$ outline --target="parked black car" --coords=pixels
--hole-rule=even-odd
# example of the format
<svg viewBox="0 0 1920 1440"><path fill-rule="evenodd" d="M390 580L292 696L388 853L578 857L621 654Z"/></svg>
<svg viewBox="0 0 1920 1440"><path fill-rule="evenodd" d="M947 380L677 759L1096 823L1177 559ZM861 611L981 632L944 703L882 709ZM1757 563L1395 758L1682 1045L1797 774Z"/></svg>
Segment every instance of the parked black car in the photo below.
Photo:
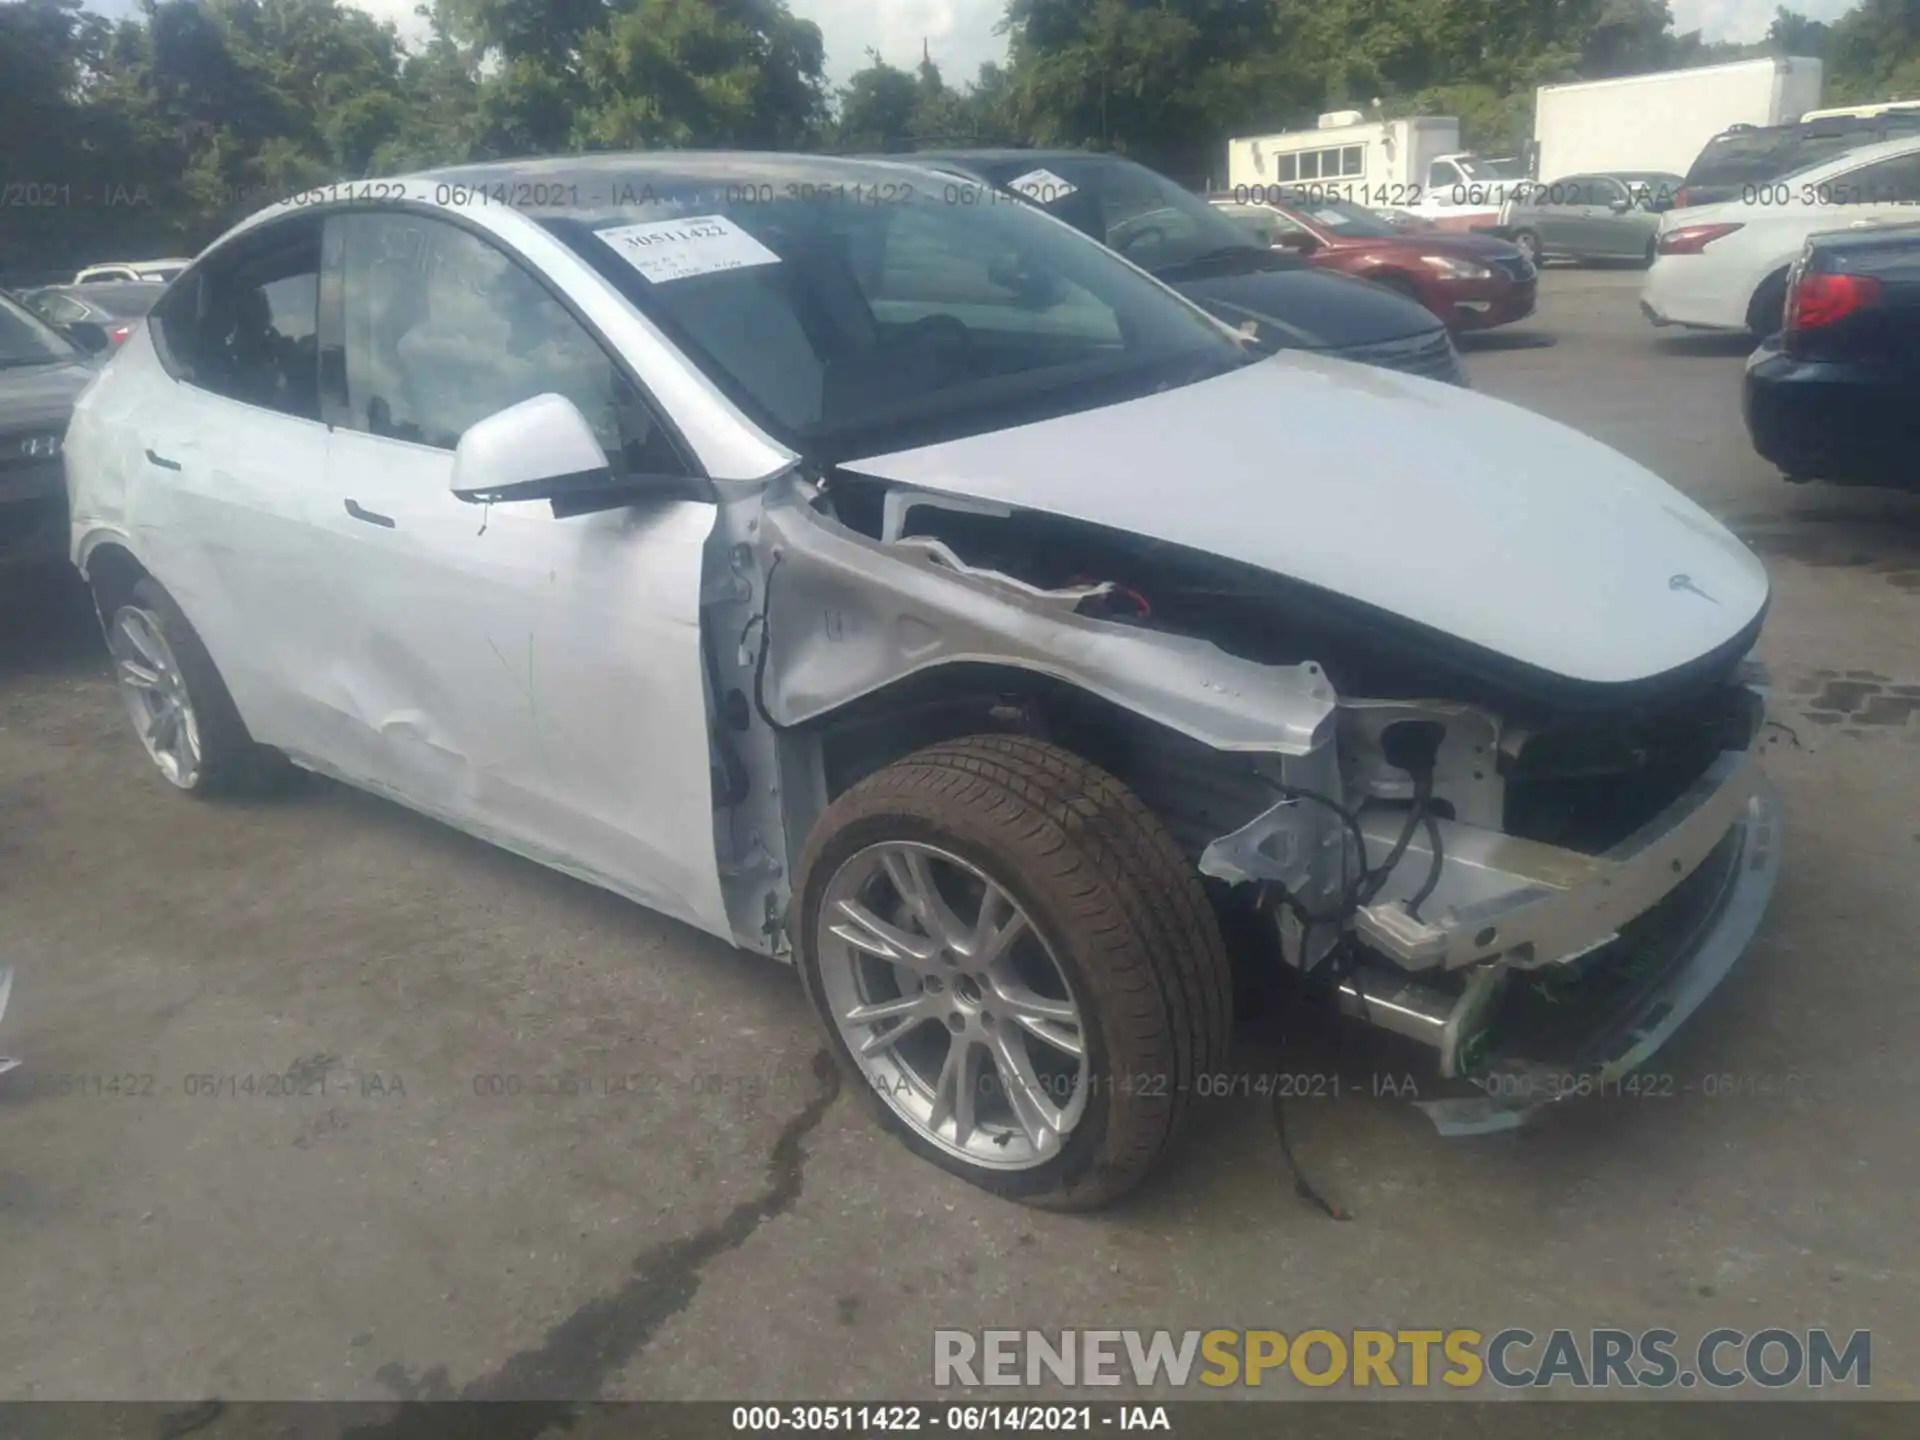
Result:
<svg viewBox="0 0 1920 1440"><path fill-rule="evenodd" d="M1920 465L1913 442L1920 405L1920 224L1869 231L1840 231L1812 237L1791 274L1782 331L1764 342L1747 363L1742 408L1755 448L1793 481L1815 480L1908 488L1920 487Z"/></svg>
<svg viewBox="0 0 1920 1440"><path fill-rule="evenodd" d="M21 558L64 555L67 541L66 492L61 450L75 399L96 372L75 346L16 301L0 294L0 563Z"/></svg>
<svg viewBox="0 0 1920 1440"><path fill-rule="evenodd" d="M1749 190L1868 144L1920 133L1920 112L1891 112L1869 117L1840 116L1768 127L1740 126L1712 138L1698 155L1675 193L1672 208L1678 209L1742 199Z"/></svg>
<svg viewBox="0 0 1920 1440"><path fill-rule="evenodd" d="M18 299L84 350L93 353L105 352L124 342L168 287L161 281L100 281L87 283L42 287L21 292Z"/></svg>
<svg viewBox="0 0 1920 1440"><path fill-rule="evenodd" d="M1151 170L1119 156L1072 151L981 150L920 153L889 157L971 179L1036 205L1120 253L1231 325L1252 327L1258 340L1273 347L1309 350L1467 386L1469 382L1446 327L1421 303L1383 287L1315 267L1299 257L1272 249L1197 195Z"/></svg>

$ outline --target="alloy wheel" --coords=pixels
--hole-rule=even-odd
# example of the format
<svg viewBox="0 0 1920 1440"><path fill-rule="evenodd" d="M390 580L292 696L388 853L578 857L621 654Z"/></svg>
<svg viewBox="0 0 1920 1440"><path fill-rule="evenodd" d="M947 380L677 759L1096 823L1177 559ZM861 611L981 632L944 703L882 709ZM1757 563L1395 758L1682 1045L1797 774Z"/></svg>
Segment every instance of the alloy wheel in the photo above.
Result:
<svg viewBox="0 0 1920 1440"><path fill-rule="evenodd" d="M824 892L815 939L824 1001L846 1050L883 1100L921 1136L970 1164L1001 1170L1027 1170L1056 1157L1085 1112L1089 1091L1088 1033L1081 1006L1051 946L1004 886L971 863L947 851L919 843L889 841L859 850L833 874Z"/></svg>
<svg viewBox="0 0 1920 1440"><path fill-rule="evenodd" d="M169 782L182 789L193 789L200 778L202 763L201 738L192 700L176 656L166 640L157 615L130 604L118 610L107 638L117 678L132 724L158 769Z"/></svg>

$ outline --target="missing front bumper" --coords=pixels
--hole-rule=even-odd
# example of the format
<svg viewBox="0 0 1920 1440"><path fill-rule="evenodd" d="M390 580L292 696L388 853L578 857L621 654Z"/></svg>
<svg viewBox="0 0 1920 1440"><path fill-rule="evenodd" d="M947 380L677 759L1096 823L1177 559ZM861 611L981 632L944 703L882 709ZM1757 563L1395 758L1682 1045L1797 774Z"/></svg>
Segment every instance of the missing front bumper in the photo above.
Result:
<svg viewBox="0 0 1920 1440"><path fill-rule="evenodd" d="M1554 1004L1568 1006L1556 1026L1528 1025L1526 1015L1494 1015L1479 1071L1470 1078L1484 1094L1417 1102L1443 1135L1471 1135L1517 1128L1548 1105L1571 1096L1608 1093L1652 1057L1711 993L1753 941L1776 882L1781 858L1781 806L1775 789L1761 777L1745 801L1742 815L1701 866L1655 908L1628 925L1588 966L1602 993L1564 995Z"/></svg>

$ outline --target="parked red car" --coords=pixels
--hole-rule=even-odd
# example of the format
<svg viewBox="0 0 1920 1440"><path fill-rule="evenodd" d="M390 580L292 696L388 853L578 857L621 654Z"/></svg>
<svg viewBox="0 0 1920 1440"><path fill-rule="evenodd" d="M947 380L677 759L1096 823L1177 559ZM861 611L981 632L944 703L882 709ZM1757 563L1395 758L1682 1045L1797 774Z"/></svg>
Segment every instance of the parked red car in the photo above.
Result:
<svg viewBox="0 0 1920 1440"><path fill-rule="evenodd" d="M1277 192L1255 199L1213 196L1210 201L1224 212L1251 225L1272 246L1298 251L1314 264L1389 286L1416 299L1455 330L1485 329L1517 321L1532 313L1536 305L1537 268L1517 246L1492 236L1404 228L1366 208L1335 197L1302 195L1296 198Z"/></svg>

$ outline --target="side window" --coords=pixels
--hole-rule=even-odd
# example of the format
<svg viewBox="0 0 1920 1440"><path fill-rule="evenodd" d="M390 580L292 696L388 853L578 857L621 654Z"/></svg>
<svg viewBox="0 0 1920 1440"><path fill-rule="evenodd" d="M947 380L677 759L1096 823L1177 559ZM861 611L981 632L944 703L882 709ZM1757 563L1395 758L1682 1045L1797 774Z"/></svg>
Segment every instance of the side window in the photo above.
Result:
<svg viewBox="0 0 1920 1440"><path fill-rule="evenodd" d="M1437 161L1430 164L1426 182L1428 189L1440 189L1454 186L1459 180L1458 173L1452 163L1447 161Z"/></svg>
<svg viewBox="0 0 1920 1440"><path fill-rule="evenodd" d="M317 328L320 224L306 216L245 237L203 265L187 283L169 292L153 313L165 360L177 378L225 397L307 419L319 419Z"/></svg>
<svg viewBox="0 0 1920 1440"><path fill-rule="evenodd" d="M1615 180L1603 177L1595 179L1591 184L1589 204L1608 208L1616 202L1625 201L1628 197L1625 187Z"/></svg>
<svg viewBox="0 0 1920 1440"><path fill-rule="evenodd" d="M1920 151L1883 160L1838 177L1832 182L1833 189L1849 203L1883 204L1920 202Z"/></svg>
<svg viewBox="0 0 1920 1440"><path fill-rule="evenodd" d="M86 310L71 298L57 295L38 297L31 307L39 312L43 318L56 325L66 325L85 318Z"/></svg>
<svg viewBox="0 0 1920 1440"><path fill-rule="evenodd" d="M687 469L670 437L624 372L564 305L511 257L476 235L447 222L405 213L364 211L331 217L338 236L329 247L339 258L340 316L345 425L375 435L451 450L472 424L541 393L558 392L579 407L613 466L626 473L679 474Z"/></svg>

